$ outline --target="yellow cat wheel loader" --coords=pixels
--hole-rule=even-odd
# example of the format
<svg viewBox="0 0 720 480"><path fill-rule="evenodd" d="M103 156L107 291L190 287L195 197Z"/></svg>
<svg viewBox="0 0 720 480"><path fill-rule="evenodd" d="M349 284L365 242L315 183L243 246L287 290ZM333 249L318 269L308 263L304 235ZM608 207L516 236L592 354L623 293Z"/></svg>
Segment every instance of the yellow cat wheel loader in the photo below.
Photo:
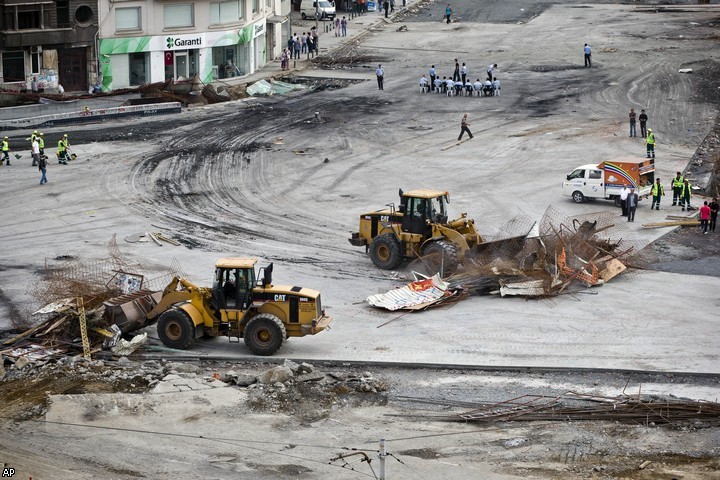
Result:
<svg viewBox="0 0 720 480"><path fill-rule="evenodd" d="M391 202L386 209L360 214L359 232L353 232L349 241L353 246L364 246L372 261L378 268L390 270L398 268L404 260L422 257L424 262L429 263L429 269L436 272L442 271L443 276L451 275L483 241L475 226L474 219L468 219L466 213L462 213L459 219L449 221L447 207L450 195L445 191L424 189L405 192L399 189L400 202L397 208Z"/></svg>
<svg viewBox="0 0 720 480"><path fill-rule="evenodd" d="M272 285L272 275L273 263L255 272L256 258L222 258L216 262L213 286L209 288L196 286L188 280L175 277L162 292L139 291L111 299L105 302L107 316L125 332L126 326L132 324L135 328L140 323L147 325L157 322L158 336L164 345L177 349L188 349L199 338L223 335L231 338L243 339L248 348L256 355L268 356L278 351L288 337L299 337L316 334L328 328L332 320L322 309L320 292L308 288L289 285Z"/></svg>

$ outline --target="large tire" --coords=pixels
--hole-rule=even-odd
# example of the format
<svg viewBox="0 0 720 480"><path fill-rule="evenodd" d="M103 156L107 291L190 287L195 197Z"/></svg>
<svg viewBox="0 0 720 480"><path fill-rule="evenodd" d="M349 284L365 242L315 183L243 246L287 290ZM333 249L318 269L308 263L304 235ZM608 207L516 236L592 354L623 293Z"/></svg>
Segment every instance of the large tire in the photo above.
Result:
<svg viewBox="0 0 720 480"><path fill-rule="evenodd" d="M264 313L257 315L249 321L244 330L243 335L246 346L256 355L267 356L272 355L278 351L282 345L287 335L285 327L281 320L272 314Z"/></svg>
<svg viewBox="0 0 720 480"><path fill-rule="evenodd" d="M403 258L400 251L400 244L393 234L383 234L374 239L370 247L370 255L371 259L376 266L381 269L390 270L397 268L402 263Z"/></svg>
<svg viewBox="0 0 720 480"><path fill-rule="evenodd" d="M158 335L163 344L170 348L185 350L191 346L195 340L195 328L191 319L184 311L176 309L172 309L163 313L160 317L157 326Z"/></svg>
<svg viewBox="0 0 720 480"><path fill-rule="evenodd" d="M621 208L622 206L622 201L619 195L614 197L614 202L615 206Z"/></svg>
<svg viewBox="0 0 720 480"><path fill-rule="evenodd" d="M304 21L306 18L307 18L305 13L303 13L305 12L301 13L301 16Z"/></svg>
<svg viewBox="0 0 720 480"><path fill-rule="evenodd" d="M441 265L443 269L441 277L447 277L455 273L459 265L457 246L448 240L438 240L425 246L423 253L423 259L427 265L430 274L433 275L440 272Z"/></svg>
<svg viewBox="0 0 720 480"><path fill-rule="evenodd" d="M581 191L576 191L572 193L572 198L575 203L583 203L585 202L585 198Z"/></svg>

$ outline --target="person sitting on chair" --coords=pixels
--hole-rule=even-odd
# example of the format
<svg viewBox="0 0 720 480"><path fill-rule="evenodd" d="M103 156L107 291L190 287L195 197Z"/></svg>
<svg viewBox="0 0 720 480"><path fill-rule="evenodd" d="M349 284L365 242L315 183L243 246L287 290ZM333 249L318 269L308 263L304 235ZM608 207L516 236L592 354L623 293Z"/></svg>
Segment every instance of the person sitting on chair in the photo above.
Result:
<svg viewBox="0 0 720 480"><path fill-rule="evenodd" d="M483 83L478 79L473 84L473 89L479 97L481 95L483 88Z"/></svg>
<svg viewBox="0 0 720 480"><path fill-rule="evenodd" d="M425 75L423 75L420 80L419 83L422 92L425 93L429 90L428 87L428 80Z"/></svg>
<svg viewBox="0 0 720 480"><path fill-rule="evenodd" d="M463 83L459 80L454 82L455 91L455 95L458 96L462 95L463 89Z"/></svg>
<svg viewBox="0 0 720 480"><path fill-rule="evenodd" d="M493 86L491 81L490 80L486 80L484 84L483 90L483 94L486 96L491 96L493 93Z"/></svg>

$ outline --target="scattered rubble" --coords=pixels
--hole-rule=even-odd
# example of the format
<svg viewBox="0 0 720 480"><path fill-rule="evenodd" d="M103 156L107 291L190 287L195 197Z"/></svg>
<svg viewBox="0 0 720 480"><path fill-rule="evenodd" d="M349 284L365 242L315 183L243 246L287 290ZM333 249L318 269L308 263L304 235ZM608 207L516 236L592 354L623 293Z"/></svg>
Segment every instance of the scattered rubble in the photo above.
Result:
<svg viewBox="0 0 720 480"><path fill-rule="evenodd" d="M526 229L527 220L515 219L499 238L480 246L479 251L465 260L463 270L442 279L438 276L432 277L413 271L416 280L400 288L368 297L367 302L371 305L391 310L420 310L451 301L458 301L470 295L483 295L498 294L502 296L546 297L568 293L603 284L626 270L624 260L637 246L623 239L626 233L609 212L565 218L550 206L539 224ZM427 265L442 265L441 261L422 257L410 264L420 270ZM526 235L515 235L518 230L531 232Z"/></svg>

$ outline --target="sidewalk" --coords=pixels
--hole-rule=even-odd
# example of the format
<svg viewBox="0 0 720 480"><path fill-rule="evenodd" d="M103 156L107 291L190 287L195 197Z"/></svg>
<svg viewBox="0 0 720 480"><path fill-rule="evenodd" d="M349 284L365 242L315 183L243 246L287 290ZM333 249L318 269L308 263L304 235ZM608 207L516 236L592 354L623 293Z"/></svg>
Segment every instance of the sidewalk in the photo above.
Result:
<svg viewBox="0 0 720 480"><path fill-rule="evenodd" d="M268 80L291 74L319 78L356 79L374 79L374 72L366 75L359 72L349 72L339 69L321 69L314 67L312 62L313 58L325 56L339 49L356 39L361 39L372 30L383 25L394 25L393 20L397 18L420 0L409 0L406 7L396 6L396 10L386 19L377 11L351 17L351 12L338 12L338 18L345 16L348 20L347 37L335 37L334 32L334 23L330 21L317 21L319 32L319 54L314 57L309 57L307 53L301 54L300 60L290 60L290 69L283 71L280 67L280 59L276 58L254 73L246 76L229 79L218 80L211 83L215 86L223 85L232 86L251 84L263 79ZM315 20L302 20L297 12L291 12L292 32L300 34L307 32L316 24ZM326 33L326 25L329 29Z"/></svg>

